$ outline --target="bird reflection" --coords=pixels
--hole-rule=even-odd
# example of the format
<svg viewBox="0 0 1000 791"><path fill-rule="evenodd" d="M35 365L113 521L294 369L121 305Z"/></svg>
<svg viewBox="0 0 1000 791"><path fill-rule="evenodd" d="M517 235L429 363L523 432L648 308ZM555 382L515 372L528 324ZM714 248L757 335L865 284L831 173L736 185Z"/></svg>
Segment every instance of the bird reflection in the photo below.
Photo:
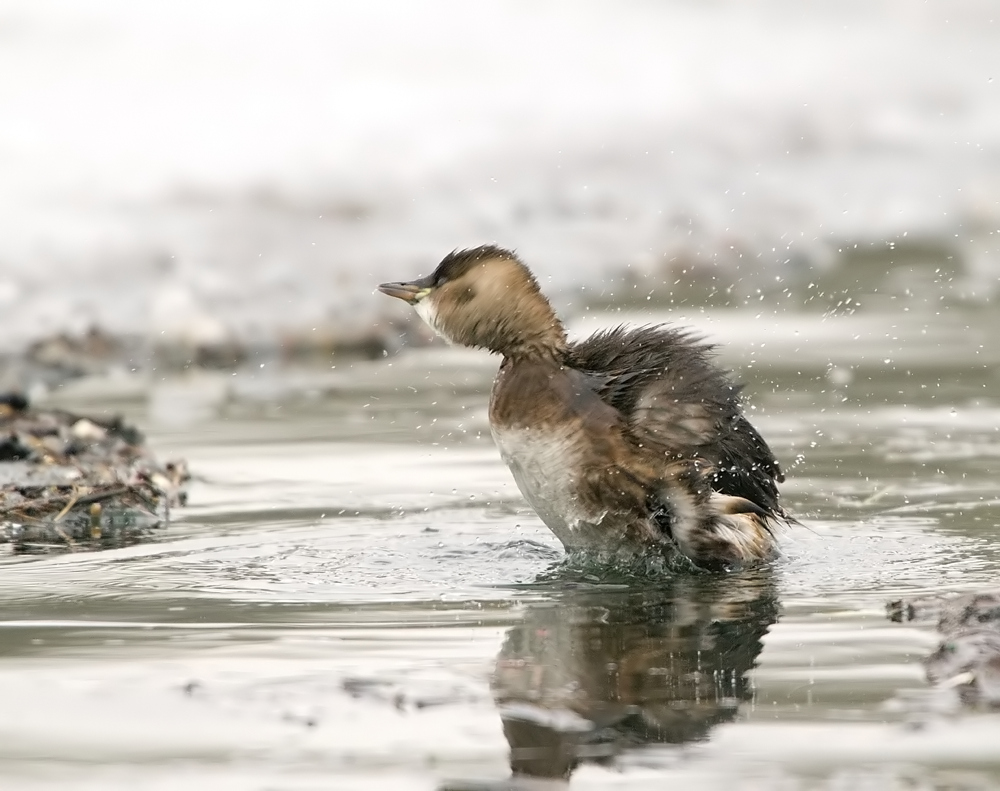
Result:
<svg viewBox="0 0 1000 791"><path fill-rule="evenodd" d="M491 686L510 748L510 763L514 775L565 779L581 761L606 762L630 746L658 743L680 743L703 739L714 725L734 719L740 704L753 693L746 677L762 648L761 639L779 615L775 584L768 570L750 572L685 576L659 583L656 588L609 590L605 587L559 591L551 602L531 605L522 624L509 630L497 660Z"/></svg>

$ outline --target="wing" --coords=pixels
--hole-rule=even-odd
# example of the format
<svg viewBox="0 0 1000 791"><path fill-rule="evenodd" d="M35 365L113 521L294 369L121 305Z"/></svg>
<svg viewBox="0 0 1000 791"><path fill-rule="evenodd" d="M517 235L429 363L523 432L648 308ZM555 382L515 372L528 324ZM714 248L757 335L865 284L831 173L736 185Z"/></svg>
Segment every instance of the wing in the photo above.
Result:
<svg viewBox="0 0 1000 791"><path fill-rule="evenodd" d="M740 388L711 359L713 347L687 331L664 326L629 328L620 327L602 332L570 346L569 363L587 374L593 388L603 400L624 415L637 441L648 447L659 448L671 459L703 459L711 469L711 487L722 494L741 497L767 510L780 514L776 484L784 478L767 443L741 413Z"/></svg>

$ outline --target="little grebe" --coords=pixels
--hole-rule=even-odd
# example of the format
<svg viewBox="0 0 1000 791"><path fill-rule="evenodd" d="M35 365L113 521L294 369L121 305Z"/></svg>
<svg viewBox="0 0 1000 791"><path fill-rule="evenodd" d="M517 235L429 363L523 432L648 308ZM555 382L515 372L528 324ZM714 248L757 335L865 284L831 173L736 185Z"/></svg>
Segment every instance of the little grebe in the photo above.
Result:
<svg viewBox="0 0 1000 791"><path fill-rule="evenodd" d="M611 329L581 341L569 342L563 327L530 271L513 253L492 245L448 254L431 275L414 281L381 284L378 290L408 302L436 332L452 343L484 349L504 356L490 398L489 418L493 436L524 497L567 549L632 554L676 549L699 567L730 568L774 555L776 528L790 520L779 504L777 486L784 477L768 445L741 412L739 389L710 359L711 348L687 331L665 326Z"/></svg>

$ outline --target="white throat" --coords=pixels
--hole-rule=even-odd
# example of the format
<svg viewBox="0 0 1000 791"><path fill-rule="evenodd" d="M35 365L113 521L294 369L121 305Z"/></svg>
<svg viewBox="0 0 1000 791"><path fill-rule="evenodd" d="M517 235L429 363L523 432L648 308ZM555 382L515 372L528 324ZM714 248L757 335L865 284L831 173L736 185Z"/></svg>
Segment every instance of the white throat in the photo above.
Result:
<svg viewBox="0 0 1000 791"><path fill-rule="evenodd" d="M450 343L454 343L440 328L437 323L437 317L436 310L430 299L426 297L417 301L414 305L414 309L423 321L440 337Z"/></svg>

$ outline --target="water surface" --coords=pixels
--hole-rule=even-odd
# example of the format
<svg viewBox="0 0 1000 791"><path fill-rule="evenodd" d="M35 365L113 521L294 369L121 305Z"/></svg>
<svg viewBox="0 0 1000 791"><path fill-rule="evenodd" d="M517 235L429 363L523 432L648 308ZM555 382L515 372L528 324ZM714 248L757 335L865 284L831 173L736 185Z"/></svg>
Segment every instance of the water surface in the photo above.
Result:
<svg viewBox="0 0 1000 791"><path fill-rule="evenodd" d="M938 644L932 621L893 624L885 615L886 602L991 588L1000 576L996 474L1000 450L1000 358L988 342L998 328L989 313L955 309L942 314L771 315L696 312L687 318L727 345L722 356L748 384L749 413L787 468L786 503L804 524L785 535L783 557L771 566L738 573L650 579L603 575L587 567L559 568L562 550L522 500L489 439L485 398L497 362L483 355L435 348L318 371L271 368L150 380L83 380L54 394L53 403L123 413L147 428L160 456L186 456L195 475L188 508L152 543L101 552L3 560L0 589L0 775L9 789L165 789L187 784L218 789L504 788L512 766L535 776L559 775L575 764L573 788L1000 788L1000 714L943 710L926 688L921 661ZM618 319L617 314L580 321L579 331Z"/></svg>

